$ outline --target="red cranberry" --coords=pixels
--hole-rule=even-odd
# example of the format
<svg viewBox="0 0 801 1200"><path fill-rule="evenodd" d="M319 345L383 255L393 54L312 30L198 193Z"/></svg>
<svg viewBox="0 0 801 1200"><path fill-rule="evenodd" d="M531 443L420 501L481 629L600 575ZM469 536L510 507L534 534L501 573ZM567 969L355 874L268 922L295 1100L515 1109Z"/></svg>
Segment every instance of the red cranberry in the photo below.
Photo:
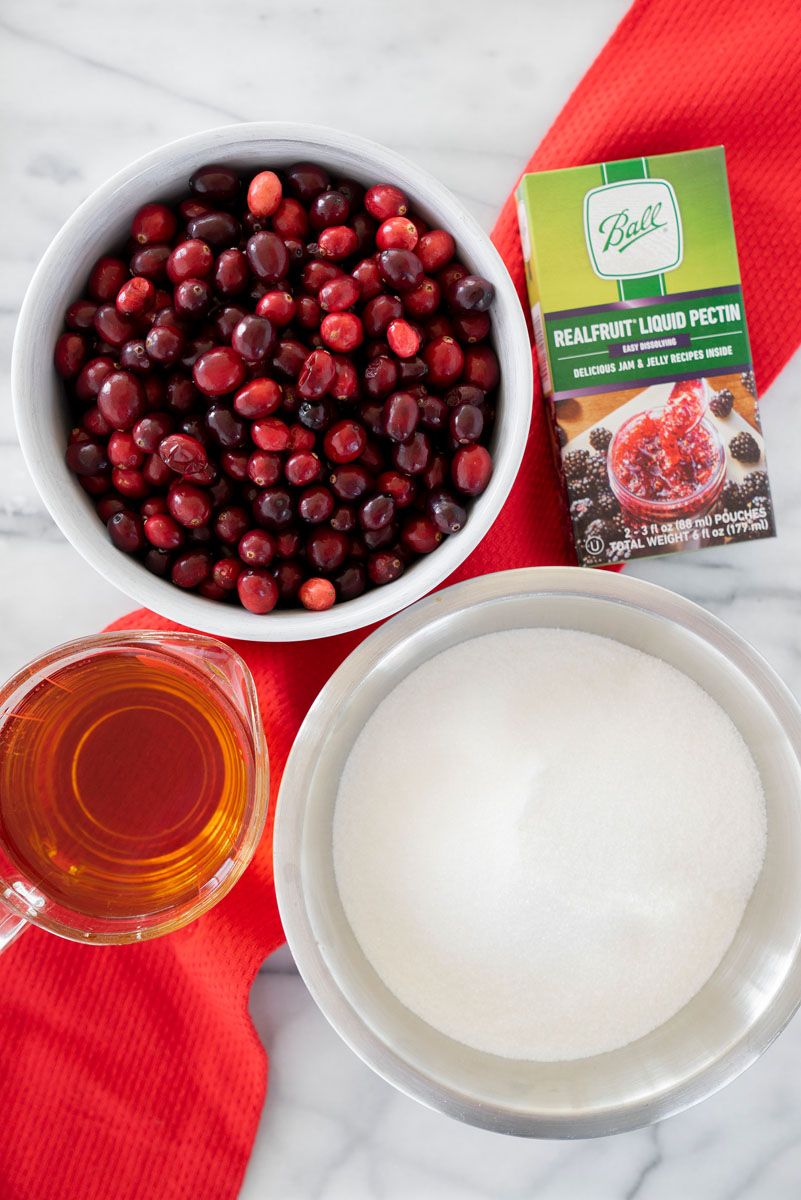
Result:
<svg viewBox="0 0 801 1200"><path fill-rule="evenodd" d="M256 310L258 316L267 318L275 328L283 328L293 320L296 312L296 301L288 291L274 290L266 293L257 303Z"/></svg>
<svg viewBox="0 0 801 1200"><path fill-rule="evenodd" d="M332 261L340 261L353 254L357 246L357 235L349 226L339 225L324 229L319 235L318 242L320 253Z"/></svg>
<svg viewBox="0 0 801 1200"><path fill-rule="evenodd" d="M368 189L364 201L367 212L376 219L383 222L393 217L405 215L408 211L408 200L402 191L393 185L385 184L378 184Z"/></svg>
<svg viewBox="0 0 801 1200"><path fill-rule="evenodd" d="M175 474L163 461L157 453L148 455L142 468L142 475L146 482L153 487L160 488L168 487L176 478Z"/></svg>
<svg viewBox="0 0 801 1200"><path fill-rule="evenodd" d="M374 584L382 586L395 580L403 573L404 565L398 554L386 551L378 551L370 554L367 564L368 575Z"/></svg>
<svg viewBox="0 0 801 1200"><path fill-rule="evenodd" d="M183 530L172 517L167 514L156 514L148 517L144 523L144 533L147 540L158 549L167 550L174 550L181 546L184 540L184 534Z"/></svg>
<svg viewBox="0 0 801 1200"><path fill-rule="evenodd" d="M208 164L196 170L189 180L189 187L194 196L203 201L224 204L229 204L236 200L240 192L241 182L236 172L228 166L216 164Z"/></svg>
<svg viewBox="0 0 801 1200"><path fill-rule="evenodd" d="M352 307L360 297L361 288L357 280L350 276L341 275L323 284L318 293L318 300L320 305L326 312L335 313L342 312Z"/></svg>
<svg viewBox="0 0 801 1200"><path fill-rule="evenodd" d="M350 463L336 468L329 477L330 486L338 498L345 501L352 501L358 499L366 493L371 483L371 475L365 467L357 463Z"/></svg>
<svg viewBox="0 0 801 1200"><path fill-rule="evenodd" d="M378 493L363 501L358 510L358 520L363 529L374 531L382 528L393 520L395 515L395 502L391 496Z"/></svg>
<svg viewBox="0 0 801 1200"><path fill-rule="evenodd" d="M75 391L78 399L85 402L89 401L96 397L104 380L114 369L114 359L109 356L94 357L82 367L75 383Z"/></svg>
<svg viewBox="0 0 801 1200"><path fill-rule="evenodd" d="M288 448L290 434L289 429L285 422L276 417L268 417L253 423L251 430L251 435L254 442L262 451L280 453Z"/></svg>
<svg viewBox="0 0 801 1200"><path fill-rule="evenodd" d="M282 238L304 239L309 231L309 223L305 210L298 200L292 197L285 197L278 206L272 220L273 228Z"/></svg>
<svg viewBox="0 0 801 1200"><path fill-rule="evenodd" d="M170 254L166 263L167 276L174 283L179 283L186 279L193 278L203 279L211 272L214 265L214 255L209 245L200 239L190 239L179 244Z"/></svg>
<svg viewBox="0 0 801 1200"><path fill-rule="evenodd" d="M212 580L225 591L232 591L236 589L237 579L244 569L243 563L239 559L230 558L218 560L212 567Z"/></svg>
<svg viewBox="0 0 801 1200"><path fill-rule="evenodd" d="M418 287L403 294L403 306L406 313L415 318L424 319L432 316L439 306L441 293L439 286L435 280L425 277Z"/></svg>
<svg viewBox="0 0 801 1200"><path fill-rule="evenodd" d="M221 346L202 354L194 364L193 377L195 384L200 391L209 396L218 396L234 391L241 386L245 379L246 369L243 360L232 348Z"/></svg>
<svg viewBox="0 0 801 1200"><path fill-rule="evenodd" d="M451 262L437 274L437 280L444 295L447 295L449 287L456 281L464 277L469 273L466 267L457 262Z"/></svg>
<svg viewBox="0 0 801 1200"><path fill-rule="evenodd" d="M343 564L347 555L349 547L349 539L345 533L326 527L312 531L306 541L305 554L314 569L327 572L335 570Z"/></svg>
<svg viewBox="0 0 801 1200"><path fill-rule="evenodd" d="M335 375L334 382L328 392L334 399L347 402L356 398L359 391L359 381L357 371L351 359L340 355L334 355Z"/></svg>
<svg viewBox="0 0 801 1200"><path fill-rule="evenodd" d="M196 407L202 398L190 379L178 372L171 374L168 381L165 402L168 409L173 413L180 416L184 415Z"/></svg>
<svg viewBox="0 0 801 1200"><path fill-rule="evenodd" d="M334 279L344 277L341 269L333 263L319 260L313 260L305 265L301 274L301 286L305 292L317 296L324 285Z"/></svg>
<svg viewBox="0 0 801 1200"><path fill-rule="evenodd" d="M333 584L328 580L321 578L312 578L305 581L299 589L298 596L305 608L314 611L322 611L331 607L336 602L336 594Z"/></svg>
<svg viewBox="0 0 801 1200"><path fill-rule="evenodd" d="M375 241L379 250L397 249L408 250L414 250L418 241L417 227L407 218L401 217L391 217L384 221L377 231Z"/></svg>
<svg viewBox="0 0 801 1200"><path fill-rule="evenodd" d="M366 436L364 428L355 421L339 421L329 428L325 435L323 444L325 452L330 461L337 464L347 463L353 461L359 457L363 451L366 443Z"/></svg>
<svg viewBox="0 0 801 1200"><path fill-rule="evenodd" d="M135 442L131 432L116 431L111 434L108 444L108 460L114 467L131 468L138 468L144 463L145 455Z"/></svg>
<svg viewBox="0 0 801 1200"><path fill-rule="evenodd" d="M437 338L427 344L423 352L423 358L428 368L428 374L427 379L433 387L447 387L458 379L462 373L465 357L461 348L455 340L447 336Z"/></svg>
<svg viewBox="0 0 801 1200"><path fill-rule="evenodd" d="M99 410L96 406L92 406L84 412L81 423L83 429L92 437L106 437L111 433L112 427L103 417Z"/></svg>
<svg viewBox="0 0 801 1200"><path fill-rule="evenodd" d="M364 333L362 323L358 316L349 312L338 312L328 314L322 321L320 328L321 335L326 346L333 350L344 354L349 353L356 349L363 341Z"/></svg>
<svg viewBox="0 0 801 1200"><path fill-rule="evenodd" d="M328 352L321 350L315 350L305 359L298 378L298 392L306 399L319 399L325 396L335 379L335 367L331 356Z"/></svg>
<svg viewBox="0 0 801 1200"><path fill-rule="evenodd" d="M209 464L207 454L203 445L193 437L181 433L168 435L161 440L158 447L158 453L164 463L177 473L187 476L194 475L205 470Z"/></svg>
<svg viewBox="0 0 801 1200"><path fill-rule="evenodd" d="M169 242L175 234L177 225L175 216L169 208L162 204L154 203L149 203L139 209L133 219L131 229L131 234L135 241L144 246L156 243Z"/></svg>
<svg viewBox="0 0 801 1200"><path fill-rule="evenodd" d="M402 319L398 319L390 322L387 331L387 339L390 347L395 354L402 358L407 358L415 355L420 347L421 339L418 333L408 322Z"/></svg>
<svg viewBox="0 0 801 1200"><path fill-rule="evenodd" d="M268 283L275 283L284 278L288 272L290 263L289 254L283 241L276 233L262 231L254 234L248 241L246 251L248 262L254 274L261 280Z"/></svg>
<svg viewBox="0 0 801 1200"><path fill-rule="evenodd" d="M155 299L156 291L153 282L142 276L138 276L126 281L120 289L116 298L116 306L119 312L127 316L134 316L142 314L151 308Z"/></svg>
<svg viewBox="0 0 801 1200"><path fill-rule="evenodd" d="M298 503L298 513L301 519L311 524L319 524L327 520L332 514L334 507L334 498L331 492L324 485L316 484L307 488L301 493Z"/></svg>
<svg viewBox="0 0 801 1200"><path fill-rule="evenodd" d="M175 363L181 356L185 343L184 335L176 326L166 325L154 325L149 331L145 339L145 347L148 357L153 361L162 365L169 365Z"/></svg>
<svg viewBox="0 0 801 1200"><path fill-rule="evenodd" d="M263 614L270 612L275 606L279 597L277 585L272 575L263 568L256 567L251 569L245 570L237 577L236 586L240 601L245 608L254 613Z"/></svg>
<svg viewBox="0 0 801 1200"><path fill-rule="evenodd" d="M248 475L252 482L260 488L270 487L276 484L281 477L283 464L280 454L264 450L256 450L248 458Z"/></svg>
<svg viewBox="0 0 801 1200"><path fill-rule="evenodd" d="M317 455L307 451L298 451L290 456L284 465L284 472L289 484L304 487L318 478L321 472L321 464Z"/></svg>
<svg viewBox="0 0 801 1200"><path fill-rule="evenodd" d="M383 399L393 391L398 379L398 366L393 360L383 355L379 355L368 363L363 376L365 389L370 397L377 399Z"/></svg>
<svg viewBox="0 0 801 1200"><path fill-rule="evenodd" d="M276 552L277 556L285 558L293 558L299 553L302 547L302 541L300 533L297 529L288 529L280 532L276 535Z"/></svg>
<svg viewBox="0 0 801 1200"><path fill-rule="evenodd" d="M367 302L383 291L383 282L377 264L373 258L361 260L351 272L351 276L360 288L360 296L363 301Z"/></svg>
<svg viewBox="0 0 801 1200"><path fill-rule="evenodd" d="M481 410L472 404L461 404L450 411L449 431L455 441L461 444L465 444L478 441L482 434L484 422Z"/></svg>
<svg viewBox="0 0 801 1200"><path fill-rule="evenodd" d="M114 514L107 522L107 528L113 544L119 549L127 553L134 553L143 549L145 542L142 520L139 516L127 510L122 510Z"/></svg>
<svg viewBox="0 0 801 1200"><path fill-rule="evenodd" d="M464 355L464 366L463 377L466 383L476 386L486 393L494 390L498 383L500 374L497 358L491 348L485 344L479 344L467 348Z"/></svg>
<svg viewBox="0 0 801 1200"><path fill-rule="evenodd" d="M477 312L473 313L456 315L453 320L453 329L456 336L463 342L469 345L482 340L489 332L491 325L489 315L485 312Z"/></svg>
<svg viewBox="0 0 801 1200"><path fill-rule="evenodd" d="M176 313L180 316L197 319L205 315L211 307L213 300L213 294L210 286L205 280L195 279L186 279L177 285L174 291L174 304Z"/></svg>
<svg viewBox="0 0 801 1200"><path fill-rule="evenodd" d="M431 453L431 446L428 438L425 433L417 432L406 442L395 445L392 452L392 460L395 467L404 474L413 475L419 474L424 471L429 461Z"/></svg>
<svg viewBox="0 0 801 1200"><path fill-rule="evenodd" d="M272 368L281 376L288 379L297 379L308 355L306 347L300 342L291 338L285 338L279 342L276 352L271 361Z"/></svg>
<svg viewBox="0 0 801 1200"><path fill-rule="evenodd" d="M462 493L471 496L480 495L485 489L492 473L492 463L490 455L485 447L473 444L459 448L454 456L451 465L451 473L454 485Z"/></svg>
<svg viewBox="0 0 801 1200"><path fill-rule="evenodd" d="M70 332L61 334L57 341L54 358L55 365L58 372L64 379L71 379L77 376L86 361L88 353L87 343L81 335L77 333Z"/></svg>
<svg viewBox="0 0 801 1200"><path fill-rule="evenodd" d="M98 393L97 401L98 409L103 417L113 429L130 431L146 410L146 403L144 389L138 378L129 372L118 371L109 373L105 378Z"/></svg>
<svg viewBox="0 0 801 1200"><path fill-rule="evenodd" d="M214 286L218 294L227 297L239 295L244 291L251 277L246 256L240 249L230 248L225 250L219 255L214 268Z"/></svg>
<svg viewBox="0 0 801 1200"><path fill-rule="evenodd" d="M245 509L239 506L234 505L222 507L216 515L214 522L214 531L218 539L226 545L235 545L244 534L250 528L251 520Z"/></svg>
<svg viewBox="0 0 801 1200"><path fill-rule="evenodd" d="M427 554L435 549L442 539L442 533L428 517L421 514L412 513L406 519L401 529L401 540L406 546L417 554Z"/></svg>
<svg viewBox="0 0 801 1200"><path fill-rule="evenodd" d="M288 451L293 452L297 450L313 450L316 444L316 439L313 432L300 425L291 425L289 432L289 439L287 447Z"/></svg>
<svg viewBox="0 0 801 1200"><path fill-rule="evenodd" d="M398 297L382 293L367 302L362 313L362 318L365 331L370 338L380 338L385 332L392 321L400 318L403 313L403 305Z"/></svg>
<svg viewBox="0 0 801 1200"><path fill-rule="evenodd" d="M343 504L339 504L332 510L329 522L332 528L340 532L347 533L354 529L356 522L356 515L352 506Z"/></svg>
<svg viewBox="0 0 801 1200"><path fill-rule="evenodd" d="M136 336L137 328L134 320L119 313L114 303L106 303L99 306L95 315L94 326L98 335L112 347L118 348ZM80 335L71 334L66 336L74 338Z"/></svg>
<svg viewBox="0 0 801 1200"><path fill-rule="evenodd" d="M167 501L170 514L180 524L186 527L191 528L206 524L211 515L211 504L207 493L193 484L185 482L180 482L172 485L168 494Z"/></svg>
<svg viewBox="0 0 801 1200"><path fill-rule="evenodd" d="M271 533L263 529L255 529L247 532L242 536L238 544L238 553L241 560L248 566L259 567L268 565L275 556L275 540Z"/></svg>
<svg viewBox="0 0 801 1200"><path fill-rule="evenodd" d="M395 470L390 470L381 473L377 478L375 486L378 491L390 495L394 501L396 508L403 508L412 503L416 494L416 484L411 478Z"/></svg>
<svg viewBox="0 0 801 1200"><path fill-rule="evenodd" d="M296 320L301 327L308 330L315 330L319 328L322 314L319 303L312 296L302 295L297 297L296 308Z"/></svg>
<svg viewBox="0 0 801 1200"><path fill-rule="evenodd" d="M249 185L247 195L247 203L250 210L256 217L267 218L273 215L280 205L282 198L282 185L278 176L273 171L265 170L254 176Z"/></svg>
<svg viewBox="0 0 801 1200"><path fill-rule="evenodd" d="M125 263L116 258L104 256L97 261L92 269L88 283L89 294L93 300L107 303L114 300L120 289L128 277L128 269Z"/></svg>

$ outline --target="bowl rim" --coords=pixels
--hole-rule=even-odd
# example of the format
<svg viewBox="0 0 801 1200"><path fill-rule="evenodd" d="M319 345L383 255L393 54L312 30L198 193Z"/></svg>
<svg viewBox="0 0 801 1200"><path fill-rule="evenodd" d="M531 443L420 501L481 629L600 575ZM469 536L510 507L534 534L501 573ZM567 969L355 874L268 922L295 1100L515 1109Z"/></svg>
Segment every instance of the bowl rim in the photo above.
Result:
<svg viewBox="0 0 801 1200"><path fill-rule="evenodd" d="M405 642L439 619L506 598L542 594L598 598L660 617L701 638L729 660L759 690L801 761L801 708L773 668L744 638L701 606L669 590L631 576L576 567L537 567L498 572L457 583L419 601L374 631L352 651L318 694L297 734L282 776L274 819L273 848L275 889L282 925L297 968L324 1017L357 1056L385 1080L413 1099L474 1126L520 1136L555 1138L597 1137L634 1130L676 1114L715 1094L749 1067L783 1030L801 1004L801 943L796 949L783 980L767 1009L716 1059L676 1082L637 1097L630 1102L563 1115L493 1104L445 1083L409 1062L377 1033L368 1015L361 1015L342 991L327 966L308 914L300 865L306 800L311 788L317 750L328 737L332 721L362 679Z"/></svg>
<svg viewBox="0 0 801 1200"><path fill-rule="evenodd" d="M363 137L325 126L291 122L246 122L209 129L177 139L148 152L120 170L91 193L62 226L40 260L26 292L19 315L12 352L11 379L14 419L25 462L46 508L70 543L101 575L140 604L180 624L216 636L259 641L292 641L326 637L368 626L401 610L442 583L478 545L498 516L517 476L526 445L533 403L532 353L523 308L505 265L488 235L464 206L437 178L395 151ZM67 259L86 232L103 226L103 218L126 187L147 171L171 168L178 158L182 164L170 177L176 181L193 155L209 160L226 154L228 160L257 143L265 142L265 158L273 148L292 145L324 160L326 150L363 159L365 169L378 173L384 170L407 183L422 205L436 211L471 260L478 259L495 284L498 324L509 347L512 370L504 369L506 384L502 441L495 450L493 475L485 492L477 498L466 527L393 583L320 613L292 610L259 615L187 592L150 574L142 564L124 555L110 543L99 521L86 521L88 497L81 498L59 452L40 437L38 420L50 406L27 403L37 391L36 377L52 367L44 363L36 334L52 307L47 298L55 265ZM64 503L66 482L75 490Z"/></svg>

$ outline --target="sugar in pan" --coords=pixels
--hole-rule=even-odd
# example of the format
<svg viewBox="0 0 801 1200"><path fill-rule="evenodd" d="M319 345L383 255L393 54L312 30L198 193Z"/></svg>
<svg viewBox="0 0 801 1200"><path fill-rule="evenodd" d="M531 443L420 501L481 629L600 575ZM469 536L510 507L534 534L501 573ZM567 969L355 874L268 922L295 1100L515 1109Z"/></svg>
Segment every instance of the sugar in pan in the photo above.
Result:
<svg viewBox="0 0 801 1200"><path fill-rule="evenodd" d="M563 629L519 629L482 636L449 648L410 673L378 706L353 746L340 781L334 820L334 856L337 884L348 920L364 953L386 985L406 1006L434 1027L469 1046L506 1057L553 1061L588 1057L625 1045L658 1027L682 1008L709 979L731 943L762 866L766 840L765 800L756 766L739 732L718 703L682 672L652 656L598 635Z"/></svg>

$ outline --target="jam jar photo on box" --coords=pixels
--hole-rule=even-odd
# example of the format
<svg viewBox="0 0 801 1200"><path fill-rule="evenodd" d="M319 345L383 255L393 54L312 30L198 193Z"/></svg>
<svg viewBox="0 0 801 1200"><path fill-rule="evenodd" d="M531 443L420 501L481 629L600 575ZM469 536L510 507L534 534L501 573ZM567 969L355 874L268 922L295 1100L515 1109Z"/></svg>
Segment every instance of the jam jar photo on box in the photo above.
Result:
<svg viewBox="0 0 801 1200"><path fill-rule="evenodd" d="M577 556L580 565L604 565L636 558L774 535L775 530L764 453L751 372L740 374L690 379L619 393L609 393L556 403L555 416Z"/></svg>

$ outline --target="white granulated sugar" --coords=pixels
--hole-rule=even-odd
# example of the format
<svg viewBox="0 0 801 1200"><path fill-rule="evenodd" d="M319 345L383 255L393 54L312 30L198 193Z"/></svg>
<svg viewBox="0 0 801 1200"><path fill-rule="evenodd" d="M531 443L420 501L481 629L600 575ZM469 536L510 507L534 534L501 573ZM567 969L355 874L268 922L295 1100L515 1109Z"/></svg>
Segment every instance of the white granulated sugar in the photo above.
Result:
<svg viewBox="0 0 801 1200"><path fill-rule="evenodd" d="M761 868L767 839L764 797L754 760L728 716L700 686L662 661L606 638L568 630L540 629L488 634L444 651L405 678L378 707L357 739L342 774L334 817L335 874L346 914L365 954L394 995L432 1026L471 1047L509 1057L554 1061L590 1056L627 1044L659 1026L686 1004L713 972L730 944Z"/></svg>

